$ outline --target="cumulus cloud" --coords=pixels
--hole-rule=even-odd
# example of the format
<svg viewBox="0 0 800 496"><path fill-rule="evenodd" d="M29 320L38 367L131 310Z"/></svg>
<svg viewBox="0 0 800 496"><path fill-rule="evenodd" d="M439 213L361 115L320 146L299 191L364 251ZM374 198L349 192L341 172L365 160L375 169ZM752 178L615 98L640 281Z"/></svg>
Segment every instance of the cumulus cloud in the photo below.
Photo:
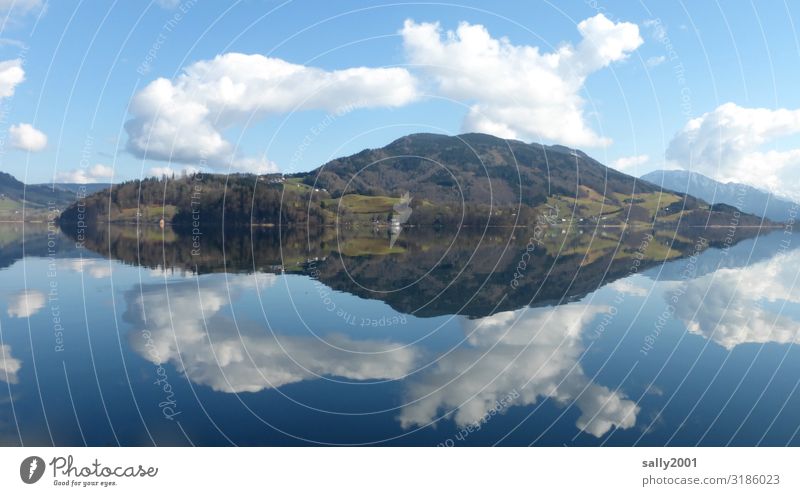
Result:
<svg viewBox="0 0 800 496"><path fill-rule="evenodd" d="M800 321L792 317L792 313L781 309L786 304L799 304L800 300L795 281L800 263L800 249L784 253L779 253L770 259L742 268L720 269L715 272L684 283L684 295L676 306L675 315L685 323L689 331L711 340L729 350L743 343L800 343Z"/></svg>
<svg viewBox="0 0 800 496"><path fill-rule="evenodd" d="M218 391L231 393L256 392L323 376L334 376L355 380L392 379L404 377L413 367L417 355L413 348L384 340L355 340L340 334L325 335L327 343L313 337L292 335L276 335L260 327L248 327L244 321L236 323L220 314L229 301L228 289L235 293L273 284L278 276L232 276L207 280L199 290L195 280L170 284L167 289L163 284L148 285L127 294L128 310L124 317L137 329L129 337L133 349L155 364L171 363L190 380ZM147 318L146 326L144 320L145 310Z"/></svg>
<svg viewBox="0 0 800 496"><path fill-rule="evenodd" d="M276 165L263 158L243 157L224 136L224 131L232 126L254 122L267 115L297 110L320 110L339 112L360 108L402 106L417 98L416 82L407 70L400 68L372 68L360 67L330 71L296 64L256 54L227 53L210 60L198 61L185 68L182 74L173 80L159 78L149 84L135 95L129 108L133 118L124 125L129 137L127 147L135 156L226 170L231 164L234 169L261 172L276 171Z"/></svg>
<svg viewBox="0 0 800 496"><path fill-rule="evenodd" d="M599 438L613 427L628 428L634 425L640 408L621 393L591 382L580 365L579 359L584 349L581 334L585 326L607 308L595 305L571 304L552 308L526 309L499 313L482 319L462 321L470 345L451 351L419 375L412 378L406 394L407 406L403 407L399 419L404 428L427 425L442 415L451 416L459 427L479 423L499 401L517 393L511 405L532 405L542 398L550 398L562 405L575 404L581 413L576 425L580 429Z"/></svg>
<svg viewBox="0 0 800 496"><path fill-rule="evenodd" d="M762 188L800 201L800 176L796 173L800 165L800 149L764 149L768 144L779 139L800 134L800 110L785 109L745 108L732 103L726 103L709 112L689 121L671 141L666 152L666 158L683 168L699 172L724 182L739 182Z"/></svg>
<svg viewBox="0 0 800 496"><path fill-rule="evenodd" d="M9 298L8 302L7 313L9 317L25 318L31 316L44 307L46 299L45 295L38 290L21 290L12 294Z"/></svg>
<svg viewBox="0 0 800 496"><path fill-rule="evenodd" d="M10 345L0 345L0 381L3 381L9 384L16 384L18 380L17 374L21 368L21 361L15 358L11 355L12 351Z"/></svg>
<svg viewBox="0 0 800 496"><path fill-rule="evenodd" d="M635 171L638 167L646 164L650 159L649 155L644 154L638 155L621 157L613 161L612 165L615 169L626 172L631 171Z"/></svg>
<svg viewBox="0 0 800 496"><path fill-rule="evenodd" d="M16 86L25 80L25 73L22 67L22 60L18 58L17 59L9 60L0 62L0 98L7 98L13 96Z"/></svg>
<svg viewBox="0 0 800 496"><path fill-rule="evenodd" d="M9 129L10 145L17 149L32 152L42 151L47 145L47 136L41 131L26 123L21 123L16 125L12 125Z"/></svg>
<svg viewBox="0 0 800 496"><path fill-rule="evenodd" d="M507 38L493 38L484 26L461 23L456 30L443 33L439 23L418 23L407 19L401 32L406 53L411 63L420 65L420 70L432 77L440 93L446 96L472 103L463 125L464 130L490 133L508 138L549 140L573 146L603 146L610 143L610 139L598 135L588 126L584 113L584 101L580 94L586 79L589 75L613 63L624 59L643 42L637 25L624 22L616 23L599 14L579 23L577 28L583 39L575 46L565 43L553 52L542 52L538 47L513 45Z"/></svg>
<svg viewBox="0 0 800 496"><path fill-rule="evenodd" d="M114 172L113 168L103 164L97 164L87 168L80 168L56 173L56 180L62 182L84 184L103 182L109 182L113 178Z"/></svg>

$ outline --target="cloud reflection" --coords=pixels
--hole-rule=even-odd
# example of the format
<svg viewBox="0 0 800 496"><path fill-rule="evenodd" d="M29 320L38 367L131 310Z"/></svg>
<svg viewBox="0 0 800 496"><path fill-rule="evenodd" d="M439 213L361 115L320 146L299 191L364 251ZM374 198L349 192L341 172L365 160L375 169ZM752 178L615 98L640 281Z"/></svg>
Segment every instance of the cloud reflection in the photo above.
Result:
<svg viewBox="0 0 800 496"><path fill-rule="evenodd" d="M581 414L576 424L578 428L599 438L613 427L628 428L634 425L640 408L621 393L593 383L578 362L584 349L581 337L584 327L607 308L599 305L570 304L552 308L525 309L500 313L481 319L463 321L464 332L468 335L469 346L464 346L445 355L428 370L412 380L407 392L408 404L398 417L404 428L429 424L444 412L460 426L479 423L499 401L513 391L519 392L512 405L533 405L541 398L550 398L561 405L576 404Z"/></svg>
<svg viewBox="0 0 800 496"><path fill-rule="evenodd" d="M45 294L39 291L27 289L29 290L21 290L16 292L11 295L8 301L7 313L9 317L24 318L30 317L44 307L46 300Z"/></svg>
<svg viewBox="0 0 800 496"><path fill-rule="evenodd" d="M10 384L16 384L18 380L17 374L21 368L21 361L13 357L11 347L8 345L0 345L0 380Z"/></svg>
<svg viewBox="0 0 800 496"><path fill-rule="evenodd" d="M166 286L158 284L145 285L128 293L128 310L124 316L138 330L129 336L132 347L145 358L156 364L169 362L194 383L206 385L216 391L232 393L255 392L324 376L333 376L356 380L394 379L404 377L417 359L414 350L401 344L382 340L355 340L340 334L324 335L326 342L304 335L274 335L268 328L245 323L240 319L238 325L226 315L229 288L235 298L245 290L254 291L256 283L262 289L275 281L278 276L260 274L256 280L251 276L228 276L228 289L224 278L202 279L200 288L195 281L182 281ZM140 330L149 329L152 341L147 343Z"/></svg>
<svg viewBox="0 0 800 496"><path fill-rule="evenodd" d="M776 255L770 259L742 268L726 268L683 283L684 295L675 305L675 315L685 323L689 332L700 335L715 342L729 350L743 343L800 343L800 322L789 314L784 304L800 304L800 293L797 289L796 282L800 263L800 249Z"/></svg>

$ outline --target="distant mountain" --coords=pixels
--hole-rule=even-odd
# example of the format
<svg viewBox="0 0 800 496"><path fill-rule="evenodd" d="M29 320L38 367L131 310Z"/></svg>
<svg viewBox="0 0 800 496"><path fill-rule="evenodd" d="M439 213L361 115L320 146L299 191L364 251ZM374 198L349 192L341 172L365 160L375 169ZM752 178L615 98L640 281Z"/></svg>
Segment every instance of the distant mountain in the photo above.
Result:
<svg viewBox="0 0 800 496"><path fill-rule="evenodd" d="M0 171L0 195L7 199L19 202L26 201L30 207L46 207L49 201L55 200L62 204L75 198L70 199L60 190L54 192L51 188L35 185L26 185L11 175Z"/></svg>
<svg viewBox="0 0 800 496"><path fill-rule="evenodd" d="M22 211L25 210L25 218L29 220L41 219L50 207L61 210L67 207L76 200L76 196L81 186L86 186L86 195L110 188L110 184L93 184L81 185L70 183L42 184L34 184L26 185L8 173L0 172L0 220L22 220Z"/></svg>
<svg viewBox="0 0 800 496"><path fill-rule="evenodd" d="M744 212L762 217L766 217L774 221L783 221L788 219L790 211L795 205L791 200L779 197L751 186L737 183L722 183L696 172L681 170L659 170L642 175L641 179L670 190L691 195L711 204L722 203L734 206Z"/></svg>
<svg viewBox="0 0 800 496"><path fill-rule="evenodd" d="M75 201L75 196L82 187L87 195L108 189L113 185L106 183L87 184L67 183L53 183L31 184L26 185L8 173L0 172L0 193L9 198L20 201L26 200L31 207L46 207L52 200L59 206L66 206Z"/></svg>
<svg viewBox="0 0 800 496"><path fill-rule="evenodd" d="M66 191L76 194L82 189L84 190L86 194L90 194L110 189L112 185L111 183L89 183L85 184L73 183L43 183L36 185L48 188Z"/></svg>

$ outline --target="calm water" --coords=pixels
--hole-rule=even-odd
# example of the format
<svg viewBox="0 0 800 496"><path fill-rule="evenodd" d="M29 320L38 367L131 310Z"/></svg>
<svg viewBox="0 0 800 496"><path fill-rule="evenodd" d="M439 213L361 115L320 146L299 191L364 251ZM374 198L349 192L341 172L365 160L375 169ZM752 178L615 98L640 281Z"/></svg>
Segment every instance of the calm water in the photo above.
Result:
<svg viewBox="0 0 800 496"><path fill-rule="evenodd" d="M305 232L266 230L243 234L190 236L126 226L92 234L82 248L69 236L42 226L0 225L0 445L279 445L332 444L450 445L800 445L800 350L794 345L800 335L799 251L788 234L743 232L732 244L724 232L693 230L681 232L574 230L567 233L498 230L454 232L408 229L400 233L341 231Z"/></svg>

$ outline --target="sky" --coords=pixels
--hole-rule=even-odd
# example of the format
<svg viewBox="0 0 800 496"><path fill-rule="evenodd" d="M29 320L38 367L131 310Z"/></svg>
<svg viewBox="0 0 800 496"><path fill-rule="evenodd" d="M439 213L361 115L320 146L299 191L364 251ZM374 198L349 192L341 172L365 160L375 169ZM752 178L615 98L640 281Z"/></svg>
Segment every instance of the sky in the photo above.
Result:
<svg viewBox="0 0 800 496"><path fill-rule="evenodd" d="M703 1L461 1L457 3L334 1L85 0L0 0L0 169L28 183L61 182L118 182L147 176L198 170L213 172L299 172L311 170L334 158L385 145L406 134L484 132L505 138L579 148L604 163L636 176L661 168L695 170L722 181L740 181L800 200L800 41L794 25L800 18L798 2Z"/></svg>

